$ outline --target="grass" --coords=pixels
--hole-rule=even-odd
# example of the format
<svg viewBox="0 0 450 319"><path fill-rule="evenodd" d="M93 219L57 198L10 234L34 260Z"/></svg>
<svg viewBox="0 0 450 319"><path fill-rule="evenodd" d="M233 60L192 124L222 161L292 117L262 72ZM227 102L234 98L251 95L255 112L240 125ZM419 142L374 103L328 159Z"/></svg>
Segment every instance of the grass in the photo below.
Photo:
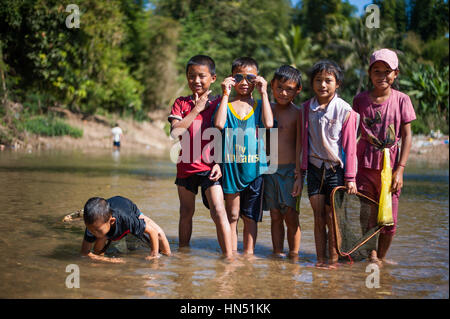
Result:
<svg viewBox="0 0 450 319"><path fill-rule="evenodd" d="M63 121L63 120L53 117L36 116L26 119L23 124L23 128L29 132L35 134L43 136L63 136L67 135L76 138L81 138L83 135L83 130L78 128L73 127Z"/></svg>

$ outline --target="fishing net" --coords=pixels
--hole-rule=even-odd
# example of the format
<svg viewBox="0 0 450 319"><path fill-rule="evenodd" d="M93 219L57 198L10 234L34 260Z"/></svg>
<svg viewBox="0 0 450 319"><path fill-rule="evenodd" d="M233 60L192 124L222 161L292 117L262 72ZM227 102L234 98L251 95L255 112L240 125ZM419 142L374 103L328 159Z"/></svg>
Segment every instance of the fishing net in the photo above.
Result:
<svg viewBox="0 0 450 319"><path fill-rule="evenodd" d="M368 257L369 250L376 250L377 236L380 231L384 226L382 225L377 225L378 206L377 201L358 192L357 194L348 194L345 186L335 187L331 195L331 202L333 223L335 231L337 250L341 257L349 256L355 260L360 260ZM377 226L369 227L369 220L372 220L372 224Z"/></svg>

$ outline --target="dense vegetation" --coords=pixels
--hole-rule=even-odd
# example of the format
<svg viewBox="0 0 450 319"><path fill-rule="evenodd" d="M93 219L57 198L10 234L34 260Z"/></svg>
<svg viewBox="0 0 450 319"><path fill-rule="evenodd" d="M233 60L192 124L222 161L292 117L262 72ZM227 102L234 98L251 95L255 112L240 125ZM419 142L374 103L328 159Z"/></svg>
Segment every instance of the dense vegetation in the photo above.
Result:
<svg viewBox="0 0 450 319"><path fill-rule="evenodd" d="M66 12L66 4L56 0L0 0L0 141L4 143L9 128L15 125L16 130L26 129L29 123L41 123L43 116L47 116L49 107L59 107L88 114L104 114L113 113L145 120L149 111L157 109L168 109L176 96L188 93L185 81L185 62L194 54L207 54L215 58L219 79L213 87L215 93L220 93L220 81L229 74L232 60L240 56L253 56L260 64L261 74L270 80L275 68L286 63L297 67L304 73L304 91L295 102L300 103L311 95L307 71L316 60L327 58L337 61L345 70L345 81L340 93L350 104L354 95L369 87L367 72L369 55L375 48L389 47L398 51L401 72L397 85L412 98L419 119L413 126L415 133L428 133L430 129L440 129L448 134L449 91L448 76L449 39L448 0L380 0L372 1L380 7L380 28L368 28L365 23L369 13L359 17L354 6L342 0L305 0L291 3L287 0L154 0L79 0L80 20L79 28L68 28L65 21L72 12ZM10 118L14 112L7 106L19 102L25 111L22 117Z"/></svg>

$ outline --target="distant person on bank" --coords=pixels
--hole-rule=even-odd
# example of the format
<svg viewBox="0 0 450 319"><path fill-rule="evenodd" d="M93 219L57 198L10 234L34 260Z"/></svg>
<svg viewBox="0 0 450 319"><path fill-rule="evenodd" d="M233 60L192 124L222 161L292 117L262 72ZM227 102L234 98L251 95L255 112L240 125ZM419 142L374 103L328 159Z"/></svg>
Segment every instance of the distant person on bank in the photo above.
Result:
<svg viewBox="0 0 450 319"><path fill-rule="evenodd" d="M118 123L116 123L114 127L113 127L111 131L113 138L113 149L116 150L120 150L121 142L122 137L123 139L123 132Z"/></svg>

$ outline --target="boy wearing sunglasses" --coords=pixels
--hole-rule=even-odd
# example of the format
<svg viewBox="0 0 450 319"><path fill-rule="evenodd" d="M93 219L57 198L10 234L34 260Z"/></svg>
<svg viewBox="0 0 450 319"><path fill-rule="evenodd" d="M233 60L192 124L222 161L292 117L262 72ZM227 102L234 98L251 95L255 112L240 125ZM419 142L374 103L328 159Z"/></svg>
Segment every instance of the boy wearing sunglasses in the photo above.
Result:
<svg viewBox="0 0 450 319"><path fill-rule="evenodd" d="M267 91L267 83L264 78L258 75L258 64L254 59L247 57L242 57L235 60L232 64L232 75L224 79L222 83L223 97L214 117L214 126L223 131L223 180L222 184L224 193L225 205L231 229L233 251L237 251L237 223L240 216L244 220L243 241L244 254L253 255L257 234L257 223L262 220L263 174L267 169L266 155L262 138L258 133L259 129L272 128L273 124L273 117ZM261 100L254 100L252 94L255 86L260 94ZM234 87L236 95L230 99L231 88Z"/></svg>

